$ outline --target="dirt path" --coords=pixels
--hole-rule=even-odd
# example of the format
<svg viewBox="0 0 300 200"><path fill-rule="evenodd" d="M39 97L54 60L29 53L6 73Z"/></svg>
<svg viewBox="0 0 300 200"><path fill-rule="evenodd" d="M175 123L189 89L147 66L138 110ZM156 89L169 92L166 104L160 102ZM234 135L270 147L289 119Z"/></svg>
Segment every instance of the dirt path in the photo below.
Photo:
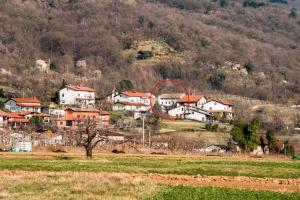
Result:
<svg viewBox="0 0 300 200"><path fill-rule="evenodd" d="M0 178L9 177L35 176L39 177L40 176L56 175L60 176L73 176L75 175L96 177L100 178L119 177L125 180L147 180L154 183L161 183L171 185L201 186L206 186L221 187L243 189L261 190L265 190L285 192L300 192L300 179L291 179L269 178L259 178L239 176L238 177L220 176L190 176L184 175L150 174L139 174L117 173L113 173L103 172L99 173L89 172L40 172L36 172L14 171L7 170L3 171L0 171Z"/></svg>
<svg viewBox="0 0 300 200"><path fill-rule="evenodd" d="M174 175L152 174L134 174L133 177L138 177L147 178L153 181L158 183L162 183L172 185L176 185L199 186L210 186L219 187L234 188L243 189L264 190L276 191L287 192L300 192L300 179L289 179L267 178L263 178L245 177L241 176L237 177L219 176L188 176Z"/></svg>

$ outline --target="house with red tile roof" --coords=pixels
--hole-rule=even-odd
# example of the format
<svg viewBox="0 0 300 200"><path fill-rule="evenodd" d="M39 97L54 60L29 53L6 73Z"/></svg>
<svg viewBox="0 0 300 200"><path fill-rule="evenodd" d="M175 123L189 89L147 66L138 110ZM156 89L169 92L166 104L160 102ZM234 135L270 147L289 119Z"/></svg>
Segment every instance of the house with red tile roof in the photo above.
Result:
<svg viewBox="0 0 300 200"><path fill-rule="evenodd" d="M207 102L202 105L202 108L206 110L211 114L214 115L218 115L221 117L231 119L233 118L233 104L227 101L219 99L214 99L212 98L207 101Z"/></svg>
<svg viewBox="0 0 300 200"><path fill-rule="evenodd" d="M18 112L11 112L13 113L8 113L7 118L8 116L8 126L14 129L19 128L22 126L27 126L29 122L29 118L28 120L25 116L20 115L20 113Z"/></svg>
<svg viewBox="0 0 300 200"><path fill-rule="evenodd" d="M95 107L95 94L96 90L92 88L83 86L78 86L68 85L59 91L59 104L62 105L77 105L83 107Z"/></svg>
<svg viewBox="0 0 300 200"><path fill-rule="evenodd" d="M177 104L180 99L186 95L183 93L163 93L158 96L158 103L162 111L166 113L170 110L176 107Z"/></svg>
<svg viewBox="0 0 300 200"><path fill-rule="evenodd" d="M32 112L41 113L42 103L39 99L35 98L11 98L5 102L5 109L9 110L11 112Z"/></svg>
<svg viewBox="0 0 300 200"><path fill-rule="evenodd" d="M117 92L113 93L110 99L114 104L113 109L115 111L121 110L122 111L149 111L151 108L151 100L150 100L152 97L152 102L154 105L155 101L155 96L154 96L150 93L141 92L135 91L126 91L122 92Z"/></svg>

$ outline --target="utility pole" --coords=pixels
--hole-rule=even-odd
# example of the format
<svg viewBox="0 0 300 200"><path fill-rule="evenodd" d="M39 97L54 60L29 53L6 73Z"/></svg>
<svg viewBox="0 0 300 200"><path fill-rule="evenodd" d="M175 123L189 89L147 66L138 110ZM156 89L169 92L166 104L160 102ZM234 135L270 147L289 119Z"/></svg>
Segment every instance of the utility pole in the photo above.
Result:
<svg viewBox="0 0 300 200"><path fill-rule="evenodd" d="M148 140L149 144L149 150L151 147L151 131L149 131L149 136Z"/></svg>
<svg viewBox="0 0 300 200"><path fill-rule="evenodd" d="M145 144L145 126L144 128L145 123L144 120L145 122L145 117L143 114L142 119L143 123L142 128L143 140L142 138L143 148Z"/></svg>

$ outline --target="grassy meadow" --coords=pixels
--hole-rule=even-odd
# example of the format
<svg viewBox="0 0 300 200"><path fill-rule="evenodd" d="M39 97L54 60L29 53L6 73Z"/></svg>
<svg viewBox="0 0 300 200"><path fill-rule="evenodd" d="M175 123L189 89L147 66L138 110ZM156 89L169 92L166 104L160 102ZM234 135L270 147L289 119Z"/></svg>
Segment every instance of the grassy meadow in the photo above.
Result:
<svg viewBox="0 0 300 200"><path fill-rule="evenodd" d="M26 153L2 153L0 156L0 199L54 199L152 199L156 200L171 199L240 199L241 195L245 199L300 199L300 193L287 193L267 191L259 191L211 187L178 186L170 184L154 182L146 177L132 176L135 174L145 174L196 175L248 176L253 177L284 178L300 178L300 162L294 161L270 159L270 158L263 160L251 158L235 157L214 157L179 155L119 155L96 153L93 159L86 159L82 154Z"/></svg>
<svg viewBox="0 0 300 200"><path fill-rule="evenodd" d="M47 155L31 154L10 154L10 156L2 157L0 153L0 170L36 171L42 171L59 172L63 171L78 172L113 172L136 173L149 173L166 174L189 175L205 175L244 176L256 177L279 178L300 178L300 162L294 161L285 161L250 159L242 159L235 157L223 157L187 156L176 156L162 155L158 156L150 155L123 155L101 154L96 154L92 160L87 159L83 156L68 154L51 154Z"/></svg>

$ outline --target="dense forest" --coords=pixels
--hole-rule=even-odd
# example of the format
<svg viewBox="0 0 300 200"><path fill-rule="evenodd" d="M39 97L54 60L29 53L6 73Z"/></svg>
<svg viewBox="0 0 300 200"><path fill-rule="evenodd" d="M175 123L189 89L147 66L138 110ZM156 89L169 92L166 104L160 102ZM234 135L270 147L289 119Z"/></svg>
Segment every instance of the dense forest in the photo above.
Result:
<svg viewBox="0 0 300 200"><path fill-rule="evenodd" d="M122 80L131 80L135 89L148 90L160 79L180 79L191 89L205 92L210 91L217 91L277 102L286 102L299 103L300 95L300 13L298 13L299 3L292 0L34 0L0 0L0 84L5 96L35 96L45 100L50 100L63 83L82 84L96 88L99 97L105 96ZM171 51L156 59L155 52L147 51L136 53L138 44L144 41L152 41L166 46ZM50 60L50 71L38 70L34 62L39 59ZM87 66L81 67L75 64L79 60L86 60Z"/></svg>

